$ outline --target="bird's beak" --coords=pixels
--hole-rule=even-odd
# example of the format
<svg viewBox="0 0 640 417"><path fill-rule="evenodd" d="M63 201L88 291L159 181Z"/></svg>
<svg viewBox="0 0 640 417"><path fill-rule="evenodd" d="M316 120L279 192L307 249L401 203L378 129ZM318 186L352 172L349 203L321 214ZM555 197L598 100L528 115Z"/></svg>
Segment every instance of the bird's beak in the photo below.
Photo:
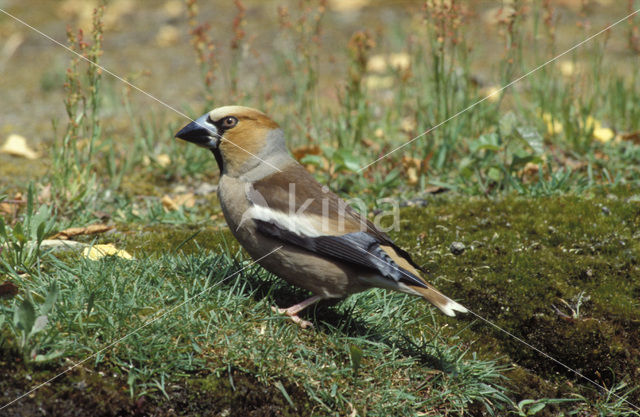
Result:
<svg viewBox="0 0 640 417"><path fill-rule="evenodd" d="M210 149L217 149L220 142L220 136L215 125L209 121L207 113L199 118L183 127L174 137L191 142L199 146Z"/></svg>

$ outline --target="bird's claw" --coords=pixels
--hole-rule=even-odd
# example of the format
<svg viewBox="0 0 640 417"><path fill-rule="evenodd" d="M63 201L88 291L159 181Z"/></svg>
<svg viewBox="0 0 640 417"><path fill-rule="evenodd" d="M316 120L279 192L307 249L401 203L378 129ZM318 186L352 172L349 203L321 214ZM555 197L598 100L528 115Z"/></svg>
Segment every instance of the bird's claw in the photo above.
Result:
<svg viewBox="0 0 640 417"><path fill-rule="evenodd" d="M278 308L272 305L271 310L279 314L283 314L289 317L293 322L297 324L303 329L311 327L312 329L313 325L310 321L308 321L300 318L296 313L292 312L288 309Z"/></svg>

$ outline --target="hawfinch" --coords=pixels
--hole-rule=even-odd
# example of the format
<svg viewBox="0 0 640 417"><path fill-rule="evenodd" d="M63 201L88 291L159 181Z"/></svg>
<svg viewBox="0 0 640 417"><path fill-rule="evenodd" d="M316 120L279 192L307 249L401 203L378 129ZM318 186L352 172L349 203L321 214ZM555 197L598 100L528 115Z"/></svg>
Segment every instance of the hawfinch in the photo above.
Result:
<svg viewBox="0 0 640 417"><path fill-rule="evenodd" d="M319 183L288 153L283 132L275 122L259 110L238 106L225 106L213 110L187 125L177 133L176 137L211 150L221 171L217 192L225 219L235 237L246 250L261 266L289 283L313 292L312 297L289 308L276 310L289 316L303 327L311 324L296 316L301 310L323 299L340 298L374 287L385 288L423 297L449 316L455 316L455 312L467 313L466 308L442 294L422 278L419 267L410 256L372 223Z"/></svg>

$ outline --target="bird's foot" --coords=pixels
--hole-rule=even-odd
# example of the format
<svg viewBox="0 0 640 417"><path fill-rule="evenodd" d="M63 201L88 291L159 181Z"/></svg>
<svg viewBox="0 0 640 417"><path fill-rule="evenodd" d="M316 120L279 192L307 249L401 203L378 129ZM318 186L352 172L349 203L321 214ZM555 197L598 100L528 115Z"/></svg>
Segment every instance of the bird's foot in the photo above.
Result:
<svg viewBox="0 0 640 417"><path fill-rule="evenodd" d="M309 321L305 320L301 318L297 315L297 311L294 311L290 308L284 309L273 306L271 310L279 314L283 314L289 317L293 322L297 324L303 329L305 329L309 327L313 327L313 324Z"/></svg>

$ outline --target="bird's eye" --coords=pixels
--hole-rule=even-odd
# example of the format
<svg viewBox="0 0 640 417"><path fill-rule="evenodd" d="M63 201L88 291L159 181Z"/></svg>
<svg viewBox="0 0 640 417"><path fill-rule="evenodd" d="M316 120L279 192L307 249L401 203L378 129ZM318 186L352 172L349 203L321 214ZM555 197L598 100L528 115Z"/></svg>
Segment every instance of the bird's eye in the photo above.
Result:
<svg viewBox="0 0 640 417"><path fill-rule="evenodd" d="M229 116L227 117L225 117L222 121L222 126L224 129L228 129L232 128L237 125L238 121L237 117Z"/></svg>

